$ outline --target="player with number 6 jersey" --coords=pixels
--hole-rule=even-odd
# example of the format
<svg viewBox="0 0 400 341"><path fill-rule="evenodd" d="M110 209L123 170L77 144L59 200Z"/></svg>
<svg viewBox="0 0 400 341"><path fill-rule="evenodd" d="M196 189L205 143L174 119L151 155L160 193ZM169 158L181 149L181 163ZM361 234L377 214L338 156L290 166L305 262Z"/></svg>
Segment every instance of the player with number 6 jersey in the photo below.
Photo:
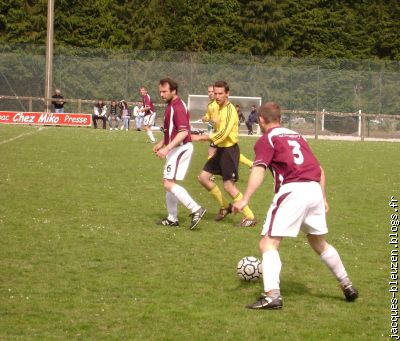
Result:
<svg viewBox="0 0 400 341"><path fill-rule="evenodd" d="M190 229L195 229L207 210L197 204L185 189L176 182L178 180L183 180L187 172L190 162L193 150L193 146L191 142L190 131L189 114L186 105L178 95L178 84L173 80L169 78L160 79L159 86L160 94L162 98L167 104L164 116L164 125L163 130L164 134L164 138L154 146L153 151L160 159L166 159L163 176L163 184L166 191L166 203L168 216L159 222L160 225L174 227L179 226L178 217L178 202L182 203L187 209L191 211L191 220Z"/></svg>
<svg viewBox="0 0 400 341"><path fill-rule="evenodd" d="M262 263L264 291L259 299L246 307L252 309L280 309L283 305L280 289L280 273L282 265L279 253L279 247L283 237L296 237L300 230L306 233L309 244L320 257L322 261L330 270L339 282L345 297L347 301L354 301L358 296L358 291L353 286L337 251L333 246L327 243L325 236L328 231L326 223L326 213L328 209L325 193L325 176L322 168L304 138L298 133L281 126L281 110L278 104L270 101L260 107L258 113L259 124L263 134L255 144L255 159L244 196L241 200L233 204L233 211L238 212L248 205L250 198L261 185L268 167L274 175L275 185L275 195L268 211L262 231L259 245L263 258Z"/></svg>

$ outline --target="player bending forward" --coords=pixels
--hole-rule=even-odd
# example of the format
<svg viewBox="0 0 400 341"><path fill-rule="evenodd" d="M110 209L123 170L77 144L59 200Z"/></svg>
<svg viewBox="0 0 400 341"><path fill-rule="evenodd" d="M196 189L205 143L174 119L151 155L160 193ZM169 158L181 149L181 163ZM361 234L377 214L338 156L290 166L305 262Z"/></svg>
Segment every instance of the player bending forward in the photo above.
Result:
<svg viewBox="0 0 400 341"><path fill-rule="evenodd" d="M278 250L283 237L296 237L301 229L307 235L308 241L311 246L338 280L347 301L354 301L358 296L358 292L353 286L338 253L334 247L326 242L325 236L328 232L325 215L328 210L325 194L325 179L324 172L302 135L280 126L281 112L279 105L272 102L268 102L260 107L258 114L260 127L264 135L258 139L255 145L255 158L245 194L241 200L233 204L234 212L241 211L248 203L251 197L263 182L266 169L270 169L274 176L275 184L275 194L264 224L259 245L262 256L262 261L264 292L257 302L246 307L252 309L281 309L283 304L279 286L280 280L281 262Z"/></svg>
<svg viewBox="0 0 400 341"><path fill-rule="evenodd" d="M167 104L164 115L164 139L154 146L153 151L160 159L166 158L166 162L163 175L163 184L166 191L166 203L168 212L168 216L160 222L161 225L168 226L179 226L177 214L178 201L191 211L191 222L190 229L194 229L198 224L205 213L206 209L197 204L183 187L177 184L175 180L183 180L185 176L189 166L193 150L193 146L191 142L189 116L186 105L177 95L178 89L178 84L170 78L160 79L159 86L160 94L162 98Z"/></svg>

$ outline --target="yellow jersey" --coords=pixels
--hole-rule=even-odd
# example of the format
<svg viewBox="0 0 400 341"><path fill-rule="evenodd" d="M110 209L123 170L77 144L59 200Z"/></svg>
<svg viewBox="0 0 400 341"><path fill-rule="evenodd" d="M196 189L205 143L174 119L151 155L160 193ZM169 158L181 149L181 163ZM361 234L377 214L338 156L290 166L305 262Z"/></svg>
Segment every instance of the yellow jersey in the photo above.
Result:
<svg viewBox="0 0 400 341"><path fill-rule="evenodd" d="M238 124L238 115L236 109L233 104L228 101L226 105L218 111L218 119L215 125L215 133L210 134L210 138L213 143L218 147L229 147L234 145L238 143L238 131L239 133Z"/></svg>
<svg viewBox="0 0 400 341"><path fill-rule="evenodd" d="M207 108L207 112L204 116L204 121L206 122L210 122L213 126L217 121L218 123L218 119L219 113L218 115L219 107L219 106L215 100L211 100L208 104Z"/></svg>

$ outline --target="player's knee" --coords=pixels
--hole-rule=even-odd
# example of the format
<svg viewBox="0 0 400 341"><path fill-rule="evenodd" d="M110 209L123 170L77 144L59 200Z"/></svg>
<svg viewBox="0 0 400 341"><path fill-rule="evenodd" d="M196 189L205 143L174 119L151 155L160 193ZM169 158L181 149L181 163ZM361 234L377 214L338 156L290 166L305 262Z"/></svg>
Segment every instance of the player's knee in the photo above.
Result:
<svg viewBox="0 0 400 341"><path fill-rule="evenodd" d="M206 182L206 175L205 177L204 173L200 173L197 178L200 184L204 185Z"/></svg>
<svg viewBox="0 0 400 341"><path fill-rule="evenodd" d="M261 254L262 254L268 251L277 250L279 249L279 246L282 239L281 237L270 237L266 235L264 237L260 239L259 243L259 247Z"/></svg>
<svg viewBox="0 0 400 341"><path fill-rule="evenodd" d="M326 240L324 235L314 235L310 234L306 236L308 240L310 245L315 252L319 255L321 255L329 246L329 245Z"/></svg>
<svg viewBox="0 0 400 341"><path fill-rule="evenodd" d="M173 185L174 185L174 182L171 181L167 179L163 179L163 186L166 191L170 191L171 190Z"/></svg>
<svg viewBox="0 0 400 341"><path fill-rule="evenodd" d="M223 184L224 190L228 193L233 197L236 196L238 191L235 186L233 182L234 181L224 181Z"/></svg>

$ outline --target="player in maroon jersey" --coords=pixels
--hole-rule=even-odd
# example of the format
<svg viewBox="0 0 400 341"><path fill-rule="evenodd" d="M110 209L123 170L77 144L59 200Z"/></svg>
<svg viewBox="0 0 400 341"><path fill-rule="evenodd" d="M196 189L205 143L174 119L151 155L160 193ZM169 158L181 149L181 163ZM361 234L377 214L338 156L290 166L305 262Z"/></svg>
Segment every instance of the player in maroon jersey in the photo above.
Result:
<svg viewBox="0 0 400 341"><path fill-rule="evenodd" d="M249 177L247 188L242 200L233 204L233 211L237 212L247 205L251 197L262 184L267 167L273 173L275 184L275 194L264 224L259 245L263 257L262 261L264 292L257 302L246 307L252 309L279 309L283 307L279 284L280 280L281 262L278 250L282 237L296 237L301 229L307 235L308 241L311 246L334 275L339 282L347 301L354 301L358 296L358 291L353 287L338 253L334 247L326 242L325 236L328 232L325 215L328 210L325 194L325 179L324 172L305 140L301 135L280 125L281 113L279 105L272 102L268 102L260 107L258 114L260 128L264 134L258 140L255 145L255 158L252 171Z"/></svg>
<svg viewBox="0 0 400 341"><path fill-rule="evenodd" d="M160 79L159 86L160 94L162 98L167 104L164 115L164 138L154 146L153 151L160 159L166 159L163 176L164 189L166 190L166 200L168 216L160 221L160 224L166 226L179 226L177 214L177 209L178 201L191 211L191 222L190 229L194 229L198 224L207 210L195 202L184 188L176 183L177 180L183 180L187 172L190 162L193 150L193 146L191 141L189 115L186 105L177 95L178 89L178 84L170 78Z"/></svg>
<svg viewBox="0 0 400 341"><path fill-rule="evenodd" d="M144 116L143 121L144 129L149 138L151 143L155 143L156 142L151 129L155 122L156 113L154 109L154 106L148 93L147 88L143 87L141 87L139 91L140 91L140 95L142 96L142 106L141 111L144 112Z"/></svg>

